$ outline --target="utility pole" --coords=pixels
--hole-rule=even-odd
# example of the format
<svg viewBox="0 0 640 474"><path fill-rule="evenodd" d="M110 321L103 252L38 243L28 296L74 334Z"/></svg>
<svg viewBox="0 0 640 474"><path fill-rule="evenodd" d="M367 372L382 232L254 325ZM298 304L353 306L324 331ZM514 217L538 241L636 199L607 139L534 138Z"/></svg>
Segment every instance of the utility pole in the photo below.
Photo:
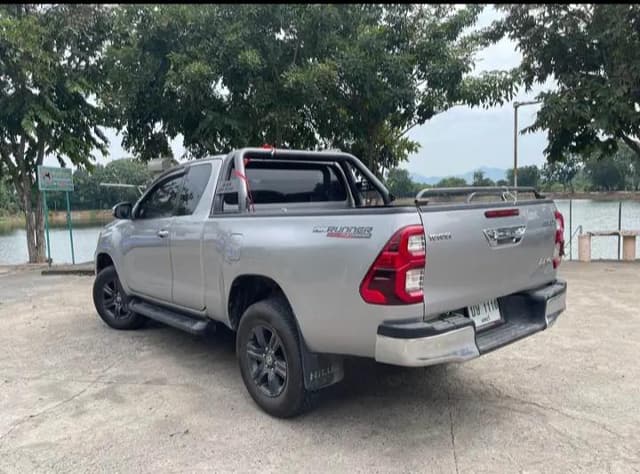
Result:
<svg viewBox="0 0 640 474"><path fill-rule="evenodd" d="M541 103L543 101L536 100L532 101L519 102L517 101L513 102L514 112L514 129L513 133L514 139L514 148L513 155L514 159L513 170L513 186L517 188L518 182L517 178L518 172L518 107L523 106L537 104Z"/></svg>

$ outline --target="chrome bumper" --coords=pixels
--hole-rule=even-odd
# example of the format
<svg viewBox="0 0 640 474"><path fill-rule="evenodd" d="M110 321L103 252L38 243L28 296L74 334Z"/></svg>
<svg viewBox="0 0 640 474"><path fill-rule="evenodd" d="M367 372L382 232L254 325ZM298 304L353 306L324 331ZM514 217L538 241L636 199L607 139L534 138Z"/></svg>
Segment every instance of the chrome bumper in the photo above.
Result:
<svg viewBox="0 0 640 474"><path fill-rule="evenodd" d="M500 325L477 333L471 320L463 314L457 313L444 318L426 322L421 321L406 323L387 323L379 326L376 340L375 355L376 361L395 365L415 367L451 362L462 362L499 348L547 328L554 324L560 313L566 308L566 281L557 280L553 283L538 289L506 296L499 299L504 322Z"/></svg>

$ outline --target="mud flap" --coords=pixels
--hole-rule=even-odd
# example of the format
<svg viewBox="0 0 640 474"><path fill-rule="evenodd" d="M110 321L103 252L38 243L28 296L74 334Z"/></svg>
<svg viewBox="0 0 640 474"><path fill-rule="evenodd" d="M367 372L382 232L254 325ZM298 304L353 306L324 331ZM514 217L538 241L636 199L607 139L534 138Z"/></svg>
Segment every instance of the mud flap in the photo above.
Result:
<svg viewBox="0 0 640 474"><path fill-rule="evenodd" d="M305 388L310 391L315 391L334 384L341 381L344 376L343 357L329 354L314 353L309 351L302 337L300 341L302 356Z"/></svg>

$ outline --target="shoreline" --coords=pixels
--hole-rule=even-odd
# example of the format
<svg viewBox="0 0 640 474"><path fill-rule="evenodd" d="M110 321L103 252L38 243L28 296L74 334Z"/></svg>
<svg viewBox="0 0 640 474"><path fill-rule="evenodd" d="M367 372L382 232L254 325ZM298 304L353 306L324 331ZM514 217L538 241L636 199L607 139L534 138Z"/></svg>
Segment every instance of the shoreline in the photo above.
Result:
<svg viewBox="0 0 640 474"><path fill-rule="evenodd" d="M71 217L73 224L77 224L81 225L88 224L105 224L109 222L113 219L111 210L98 209L96 210L91 210L71 211ZM5 216L0 216L0 227L8 227L12 228L17 227L23 228L25 225L25 220L24 215L20 214ZM66 211L49 211L49 225L57 227L66 226Z"/></svg>
<svg viewBox="0 0 640 474"><path fill-rule="evenodd" d="M590 192L548 192L540 191L543 195L552 199L575 200L612 201L640 201L640 191L612 191Z"/></svg>
<svg viewBox="0 0 640 474"><path fill-rule="evenodd" d="M621 201L627 201L640 202L640 191L609 191L587 192L560 192L540 191L541 194L547 198L555 200L589 200L602 202ZM394 206L410 205L414 204L414 197L397 197L393 204Z"/></svg>

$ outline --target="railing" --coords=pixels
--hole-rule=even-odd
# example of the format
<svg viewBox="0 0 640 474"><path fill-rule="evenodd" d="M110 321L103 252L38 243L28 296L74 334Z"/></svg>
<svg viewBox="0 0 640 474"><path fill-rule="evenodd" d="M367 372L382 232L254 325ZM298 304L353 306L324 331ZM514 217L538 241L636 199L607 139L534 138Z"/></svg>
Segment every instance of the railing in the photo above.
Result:
<svg viewBox="0 0 640 474"><path fill-rule="evenodd" d="M579 231L581 236L582 232L583 234L583 229L582 225L578 225L574 231L571 235L569 241L569 246L568 244L569 250L569 260L572 260L572 245L573 239L578 232Z"/></svg>
<svg viewBox="0 0 640 474"><path fill-rule="evenodd" d="M631 256L635 259L635 238L632 234L638 233L640 231L630 230L622 230L622 201L618 201L618 210L617 229L603 231L598 228L607 227L605 223L604 227L598 218L591 223L582 223L573 228L572 221L574 220L573 211L573 199L567 201L569 206L568 213L568 228L570 235L565 252L568 250L568 259L573 261L573 240L578 234L578 248L580 253L581 246L579 243L581 238L583 240L582 251L583 255L582 259L579 254L578 259L590 260L591 247L590 242L592 236L610 236L617 237L617 260L629 260ZM635 222L627 222L627 226L636 227ZM584 234L589 234L588 245L586 242L586 237L580 237ZM626 247L622 249L623 240ZM590 255L586 259L586 253ZM611 213L616 212L611 209ZM631 246L634 247L632 252Z"/></svg>

